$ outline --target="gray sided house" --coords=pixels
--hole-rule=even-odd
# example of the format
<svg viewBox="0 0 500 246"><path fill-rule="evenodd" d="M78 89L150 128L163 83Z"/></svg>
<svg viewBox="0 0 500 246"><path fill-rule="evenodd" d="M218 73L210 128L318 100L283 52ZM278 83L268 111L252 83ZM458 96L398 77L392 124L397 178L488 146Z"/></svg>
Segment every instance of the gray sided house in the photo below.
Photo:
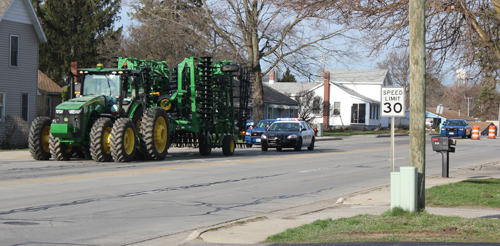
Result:
<svg viewBox="0 0 500 246"><path fill-rule="evenodd" d="M30 0L0 0L0 117L3 123L6 116L18 117L29 123L34 120L37 115L37 95L38 65L39 43L47 41ZM4 138L5 127L0 127L0 140Z"/></svg>

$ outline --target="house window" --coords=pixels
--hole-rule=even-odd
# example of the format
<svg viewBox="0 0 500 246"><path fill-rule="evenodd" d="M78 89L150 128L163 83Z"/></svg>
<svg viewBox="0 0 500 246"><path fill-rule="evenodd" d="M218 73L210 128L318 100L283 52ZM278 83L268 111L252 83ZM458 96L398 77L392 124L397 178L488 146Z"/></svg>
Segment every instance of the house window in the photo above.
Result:
<svg viewBox="0 0 500 246"><path fill-rule="evenodd" d="M5 116L5 94L6 93L0 92L0 121L4 121L3 120Z"/></svg>
<svg viewBox="0 0 500 246"><path fill-rule="evenodd" d="M17 67L18 65L18 57L19 47L19 37L17 36L11 35L10 38L10 61L9 63L11 67Z"/></svg>
<svg viewBox="0 0 500 246"><path fill-rule="evenodd" d="M366 104L353 104L351 108L351 123L365 123L365 116L366 108Z"/></svg>
<svg viewBox="0 0 500 246"><path fill-rule="evenodd" d="M21 109L22 114L21 117L26 121L28 121L28 103L29 95L27 93L23 93L22 96L22 111Z"/></svg>
<svg viewBox="0 0 500 246"><path fill-rule="evenodd" d="M334 115L340 115L341 111L340 112L341 104L340 102L334 102L333 116Z"/></svg>
<svg viewBox="0 0 500 246"><path fill-rule="evenodd" d="M379 119L379 105L375 104L371 104L370 107L370 119Z"/></svg>
<svg viewBox="0 0 500 246"><path fill-rule="evenodd" d="M321 110L321 99L319 98L314 98L313 101L313 114L317 114L316 115L320 114Z"/></svg>

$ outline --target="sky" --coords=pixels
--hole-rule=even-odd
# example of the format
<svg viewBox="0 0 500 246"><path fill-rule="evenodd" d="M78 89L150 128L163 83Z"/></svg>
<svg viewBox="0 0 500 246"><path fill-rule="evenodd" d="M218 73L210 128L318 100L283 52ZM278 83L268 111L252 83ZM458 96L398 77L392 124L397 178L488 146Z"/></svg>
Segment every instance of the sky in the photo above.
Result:
<svg viewBox="0 0 500 246"><path fill-rule="evenodd" d="M376 57L369 57L363 56L363 53L368 53L361 48L357 52L361 54L361 58L357 61L351 61L343 59L340 59L342 62L335 61L335 59L327 58L325 62L324 67L336 69L378 69L377 62L385 58L385 54L381 54ZM132 23L131 19L127 16L127 12L131 12L132 10L127 3L122 3L122 7L121 11L119 15L122 19L118 22L117 26L123 25L125 33L127 29ZM449 72L445 76L443 84L448 84L453 83L454 79L454 74ZM298 79L301 81L307 81L307 79Z"/></svg>

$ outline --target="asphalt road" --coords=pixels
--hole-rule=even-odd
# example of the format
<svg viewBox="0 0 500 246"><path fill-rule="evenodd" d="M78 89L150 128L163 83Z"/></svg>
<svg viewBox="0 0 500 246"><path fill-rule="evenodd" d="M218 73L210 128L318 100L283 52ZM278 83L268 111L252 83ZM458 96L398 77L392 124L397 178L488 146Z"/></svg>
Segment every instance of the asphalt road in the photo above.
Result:
<svg viewBox="0 0 500 246"><path fill-rule="evenodd" d="M78 159L65 162L24 160L0 161L0 245L125 245L150 239L193 230L197 228L333 198L387 184L390 176L390 138L351 137L337 141L317 141L315 150L296 152L292 150L261 152L260 148L236 149L234 157L224 157L220 149L212 151L212 156L201 158L196 149L171 149L166 160L157 162L101 163ZM499 161L500 140L483 139L479 141L459 140L456 153L450 154L450 170L454 170ZM409 137L396 137L396 166L409 166ZM428 138L426 175L441 174L441 154L433 152Z"/></svg>

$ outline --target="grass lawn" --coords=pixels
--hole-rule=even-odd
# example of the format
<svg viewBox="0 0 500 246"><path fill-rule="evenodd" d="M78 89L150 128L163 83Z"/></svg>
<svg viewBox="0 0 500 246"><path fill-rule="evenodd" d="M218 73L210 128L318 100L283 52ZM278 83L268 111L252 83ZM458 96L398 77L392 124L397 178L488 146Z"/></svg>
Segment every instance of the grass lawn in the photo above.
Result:
<svg viewBox="0 0 500 246"><path fill-rule="evenodd" d="M425 212L410 213L397 208L380 215L362 215L334 220L330 219L316 221L310 224L287 230L281 233L268 237L265 243L306 243L339 242L388 241L460 242L500 242L500 219L473 219L432 215ZM433 187L426 190L426 206L474 206L500 208L500 179L471 179L456 183Z"/></svg>

